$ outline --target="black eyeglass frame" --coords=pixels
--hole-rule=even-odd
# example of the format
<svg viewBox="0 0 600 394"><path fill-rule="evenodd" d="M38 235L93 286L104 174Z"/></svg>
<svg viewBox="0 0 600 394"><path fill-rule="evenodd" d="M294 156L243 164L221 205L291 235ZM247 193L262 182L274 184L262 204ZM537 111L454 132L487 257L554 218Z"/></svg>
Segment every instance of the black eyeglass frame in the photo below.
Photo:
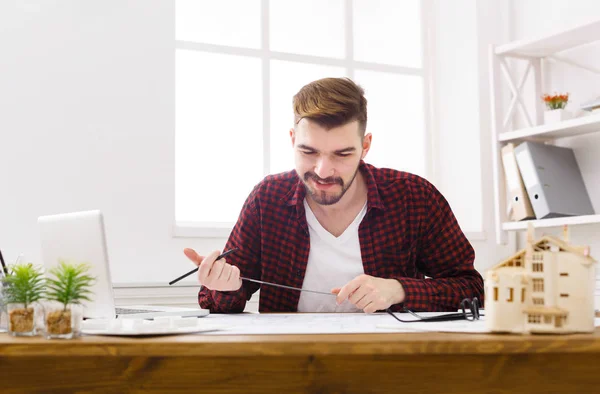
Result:
<svg viewBox="0 0 600 394"><path fill-rule="evenodd" d="M472 298L474 299L463 299L460 305L461 309L461 312L455 313L450 313L438 316L424 317L418 315L405 307L402 309L406 312L417 318L419 320L406 320L398 318L388 307L385 311L395 319L403 323L422 322L437 322L444 321L465 320L472 321L479 320L481 316L479 308L479 301L477 297Z"/></svg>

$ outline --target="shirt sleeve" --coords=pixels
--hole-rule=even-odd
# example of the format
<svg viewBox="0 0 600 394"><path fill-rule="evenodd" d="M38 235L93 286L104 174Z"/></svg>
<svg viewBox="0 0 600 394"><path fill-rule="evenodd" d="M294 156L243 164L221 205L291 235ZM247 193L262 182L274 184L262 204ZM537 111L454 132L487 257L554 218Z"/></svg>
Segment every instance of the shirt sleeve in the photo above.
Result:
<svg viewBox="0 0 600 394"><path fill-rule="evenodd" d="M261 247L260 224L260 218L255 201L256 188L247 199L226 244L225 251L235 247L240 249L226 257L226 262L239 268L242 277L261 279L261 257L260 253ZM198 297L199 304L203 309L208 309L213 313L240 313L244 310L246 303L259 288L259 284L243 281L241 288L236 291L219 291L211 290L203 286L199 292Z"/></svg>
<svg viewBox="0 0 600 394"><path fill-rule="evenodd" d="M482 276L474 269L475 252L473 248L462 231L447 201L434 186L430 185L431 189L427 198L429 209L424 220L423 233L418 241L417 256L417 266L420 272L430 278L418 279L402 277L396 279L400 281L405 291L405 301L401 304L395 305L393 309L400 310L402 306L415 311L456 311L463 299L477 297L482 306L484 293Z"/></svg>

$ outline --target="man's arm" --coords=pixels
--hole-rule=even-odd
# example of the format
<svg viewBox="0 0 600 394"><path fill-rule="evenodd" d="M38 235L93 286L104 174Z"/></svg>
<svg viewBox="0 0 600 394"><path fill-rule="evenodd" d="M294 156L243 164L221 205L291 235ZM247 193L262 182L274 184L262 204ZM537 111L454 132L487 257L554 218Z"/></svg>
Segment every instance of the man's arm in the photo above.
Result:
<svg viewBox="0 0 600 394"><path fill-rule="evenodd" d="M456 311L463 299L476 297L483 303L484 290L482 277L475 269L473 264L475 256L474 250L462 231L446 199L431 184L431 190L428 197L429 209L422 236L418 243L417 264L419 271L432 279L396 278L401 284L405 293L403 305L411 310L448 311ZM400 310L401 305L395 305L393 309Z"/></svg>
<svg viewBox="0 0 600 394"><path fill-rule="evenodd" d="M247 199L227 242L225 249L238 248L240 249L227 257L227 263L238 267L242 277L260 279L261 274L260 257L260 247L261 239L259 221L259 214L255 204L255 189ZM202 287L198 295L198 301L200 306L214 313L242 313L247 302L258 289L259 285L251 282L243 281L242 285L238 291L217 291Z"/></svg>

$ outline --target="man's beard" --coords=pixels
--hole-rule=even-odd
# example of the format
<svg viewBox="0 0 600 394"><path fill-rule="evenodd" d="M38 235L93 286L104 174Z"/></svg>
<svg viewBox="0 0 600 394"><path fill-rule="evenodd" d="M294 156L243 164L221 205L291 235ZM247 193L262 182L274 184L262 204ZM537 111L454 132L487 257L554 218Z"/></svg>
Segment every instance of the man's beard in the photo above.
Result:
<svg viewBox="0 0 600 394"><path fill-rule="evenodd" d="M324 205L332 205L338 202L345 194L352 184L359 170L358 165L350 181L346 184L341 177L330 177L323 179L319 177L313 172L305 172L303 181L307 192L317 204ZM311 178L315 182L319 181L323 183L332 183L341 185L342 189L340 193L336 195L331 195L326 191L312 190L308 183Z"/></svg>

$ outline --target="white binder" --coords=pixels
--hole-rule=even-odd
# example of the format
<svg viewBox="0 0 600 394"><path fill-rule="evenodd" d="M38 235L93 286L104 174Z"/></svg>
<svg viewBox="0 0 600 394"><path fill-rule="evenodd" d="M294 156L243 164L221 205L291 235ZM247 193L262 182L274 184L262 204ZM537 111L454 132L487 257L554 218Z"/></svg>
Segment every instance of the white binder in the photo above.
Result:
<svg viewBox="0 0 600 394"><path fill-rule="evenodd" d="M514 151L514 144L510 143L503 147L501 151L507 189L509 200L510 212L510 220L517 221L529 219L534 219L535 215L519 170Z"/></svg>

